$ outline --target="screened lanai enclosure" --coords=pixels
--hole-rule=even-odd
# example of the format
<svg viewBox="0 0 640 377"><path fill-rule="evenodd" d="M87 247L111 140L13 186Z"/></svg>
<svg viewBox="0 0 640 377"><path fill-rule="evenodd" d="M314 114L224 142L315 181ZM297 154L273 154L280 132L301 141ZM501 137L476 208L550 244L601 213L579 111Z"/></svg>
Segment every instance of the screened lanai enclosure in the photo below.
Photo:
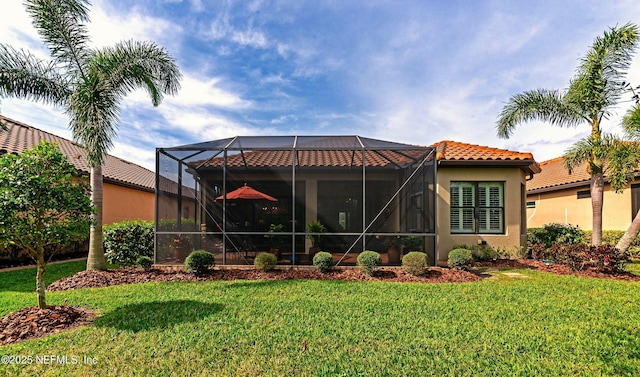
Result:
<svg viewBox="0 0 640 377"><path fill-rule="evenodd" d="M354 265L359 253L366 249L380 252L384 264L399 265L403 254L409 251L424 251L435 262L436 239L435 198L436 161L434 148L397 143L356 136L241 136L169 148L159 148L156 152L156 225L155 264L181 264L190 251L200 249L213 253L217 264L251 264L259 252L275 253L280 264L302 265L311 264L314 254L319 251L330 252L338 265Z"/></svg>

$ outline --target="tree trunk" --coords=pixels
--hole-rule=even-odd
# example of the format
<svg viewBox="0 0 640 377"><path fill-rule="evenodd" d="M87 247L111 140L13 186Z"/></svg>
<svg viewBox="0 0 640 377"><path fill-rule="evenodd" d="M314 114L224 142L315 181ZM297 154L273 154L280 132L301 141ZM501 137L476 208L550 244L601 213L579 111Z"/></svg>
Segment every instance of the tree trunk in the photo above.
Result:
<svg viewBox="0 0 640 377"><path fill-rule="evenodd" d="M44 279L46 267L45 259L44 255L44 251L41 247L38 251L37 260L36 290L37 294L38 306L41 309L46 309L45 286Z"/></svg>
<svg viewBox="0 0 640 377"><path fill-rule="evenodd" d="M628 249L640 230L640 210L639 210L633 220L631 224L623 236L619 241L616 246L619 251L624 252Z"/></svg>
<svg viewBox="0 0 640 377"><path fill-rule="evenodd" d="M91 168L90 177L92 191L91 194L91 199L95 207L95 211L93 217L93 223L90 230L89 249L87 264L87 270L104 270L106 267L103 244L102 221L103 197L103 183L102 166L99 166Z"/></svg>
<svg viewBox="0 0 640 377"><path fill-rule="evenodd" d="M592 213L592 245L597 246L601 245L602 235L602 213L603 205L604 183L603 173L591 173L591 191Z"/></svg>

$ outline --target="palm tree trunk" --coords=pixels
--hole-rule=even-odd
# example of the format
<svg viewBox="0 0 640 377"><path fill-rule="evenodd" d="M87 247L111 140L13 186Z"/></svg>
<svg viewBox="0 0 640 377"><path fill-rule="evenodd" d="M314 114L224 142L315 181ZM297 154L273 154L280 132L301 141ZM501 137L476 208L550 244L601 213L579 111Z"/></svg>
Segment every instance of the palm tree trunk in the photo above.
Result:
<svg viewBox="0 0 640 377"><path fill-rule="evenodd" d="M591 173L591 191L592 213L592 245L599 246L602 240L602 216L604 188L604 178L602 172L596 173Z"/></svg>
<svg viewBox="0 0 640 377"><path fill-rule="evenodd" d="M103 197L103 183L102 166L91 167L90 175L91 187L92 188L91 199L95 207L92 226L90 232L89 247L89 251L87 263L87 270L103 270L106 268L103 244L102 221Z"/></svg>
<svg viewBox="0 0 640 377"><path fill-rule="evenodd" d="M44 255L44 251L41 247L38 251L37 260L36 259L37 264L36 287L38 306L41 309L46 309L45 286L44 279L46 267L45 259Z"/></svg>
<svg viewBox="0 0 640 377"><path fill-rule="evenodd" d="M629 247L637 235L640 230L640 210L639 210L633 220L631 224L623 236L619 241L615 247L621 252L625 252Z"/></svg>

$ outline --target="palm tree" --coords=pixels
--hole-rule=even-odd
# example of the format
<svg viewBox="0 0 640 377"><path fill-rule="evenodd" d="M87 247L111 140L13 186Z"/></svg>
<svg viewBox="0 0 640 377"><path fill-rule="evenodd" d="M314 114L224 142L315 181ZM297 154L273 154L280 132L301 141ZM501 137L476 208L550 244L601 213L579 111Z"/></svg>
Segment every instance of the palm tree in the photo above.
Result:
<svg viewBox="0 0 640 377"><path fill-rule="evenodd" d="M633 141L625 144L629 150L627 153L622 153L617 155L614 161L626 168L623 178L626 179L625 184L633 179L633 175L636 171L640 162L640 135L640 102L640 98L634 93L636 104L633 108L629 109L623 120L623 125L626 138ZM616 245L617 249L624 252L628 249L640 230L640 209L635 216L631 224L623 236Z"/></svg>
<svg viewBox="0 0 640 377"><path fill-rule="evenodd" d="M85 23L89 21L87 0L26 0L25 5L35 27L51 54L51 61L42 61L26 50L17 50L7 45L0 45L0 96L10 96L38 101L64 108L70 119L70 127L74 140L85 147L90 168L91 198L95 206L94 223L90 232L90 242L87 269L105 269L105 261L102 240L102 226L103 186L102 165L104 156L113 145L113 139L116 135L120 104L127 94L138 87L146 89L155 107L161 102L165 94L172 95L178 92L181 75L174 59L165 49L152 42L124 41L110 47L95 49L88 46L90 41Z"/></svg>
<svg viewBox="0 0 640 377"><path fill-rule="evenodd" d="M602 211L604 187L604 176L608 160L618 144L612 135L602 135L601 122L610 116L611 112L627 89L623 78L630 65L638 39L638 27L634 24L629 23L621 27L612 28L601 37L596 38L587 54L582 60L566 91L539 89L525 92L512 96L503 109L497 122L497 133L499 137L508 138L519 123L535 120L546 121L561 127L574 127L584 123L590 126L590 135L577 143L567 151L565 158L567 169L572 169L586 162L591 176L590 186L593 218L593 228L592 245L600 245L602 235Z"/></svg>

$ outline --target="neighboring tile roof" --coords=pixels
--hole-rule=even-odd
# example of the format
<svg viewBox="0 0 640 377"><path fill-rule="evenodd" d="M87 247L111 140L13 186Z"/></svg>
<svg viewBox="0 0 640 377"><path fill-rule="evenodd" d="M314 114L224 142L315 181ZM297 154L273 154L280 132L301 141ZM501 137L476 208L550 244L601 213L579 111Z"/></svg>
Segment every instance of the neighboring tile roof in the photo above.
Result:
<svg viewBox="0 0 640 377"><path fill-rule="evenodd" d="M84 149L74 142L0 115L0 119L8 126L8 131L0 131L0 151L10 153L19 153L36 145L42 141L57 142L62 153L66 155L70 162L74 164L78 170L85 174L89 175L89 169ZM105 182L128 186L148 191L153 191L155 186L155 173L143 167L107 154L104 160L103 171Z"/></svg>
<svg viewBox="0 0 640 377"><path fill-rule="evenodd" d="M458 162L462 163L471 162L491 162L502 163L504 162L527 166L531 173L540 173L540 167L535 161L534 156L530 153L513 151L472 144L463 143L449 140L444 140L432 145L436 150L436 157L439 162Z"/></svg>
<svg viewBox="0 0 640 377"><path fill-rule="evenodd" d="M542 162L540 164L542 172L538 174L531 180L527 182L527 191L550 191L561 186L578 186L590 184L590 174L588 171L586 162L575 168L569 173L565 165L565 161L563 157L559 157L554 159Z"/></svg>

